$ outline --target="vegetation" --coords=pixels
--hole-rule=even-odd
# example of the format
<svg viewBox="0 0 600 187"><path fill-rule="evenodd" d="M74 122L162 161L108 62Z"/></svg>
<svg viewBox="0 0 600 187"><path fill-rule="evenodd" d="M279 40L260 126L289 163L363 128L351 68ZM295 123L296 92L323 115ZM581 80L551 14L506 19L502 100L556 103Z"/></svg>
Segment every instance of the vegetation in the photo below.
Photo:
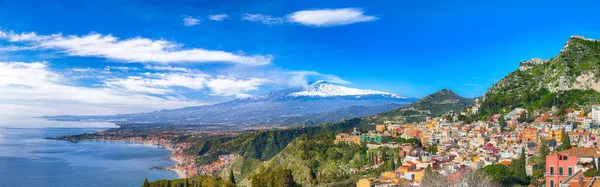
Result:
<svg viewBox="0 0 600 187"><path fill-rule="evenodd" d="M426 116L438 117L447 112L452 111L458 112L459 111L463 111L465 108L474 104L474 99L463 98L452 91L448 89L443 89L439 91L423 98L403 108L397 109L385 113L379 114L384 117L404 118L404 121L409 123L414 122L418 122L425 121Z"/></svg>
<svg viewBox="0 0 600 187"><path fill-rule="evenodd" d="M161 180L149 183L148 186L144 183L143 187L199 187L203 186L216 187L233 187L236 185L227 180L223 180L221 177L203 176L197 176L195 177L182 179L168 180Z"/></svg>
<svg viewBox="0 0 600 187"><path fill-rule="evenodd" d="M234 136L227 135L219 136L207 136L201 137L189 136L178 141L187 142L192 142L193 144L191 148L185 151L187 155L199 155L198 163L203 164L207 164L217 160L218 155L234 153L239 154L247 158L262 160L269 160L287 146L291 142L300 135L329 134L335 134L344 131L348 131L356 127L357 128L364 131L369 130L374 127L368 125L368 123L359 118L355 118L337 123L328 123L310 127L306 127L290 128L282 130L267 130Z"/></svg>
<svg viewBox="0 0 600 187"><path fill-rule="evenodd" d="M546 63L533 66L531 69L523 71L519 70L512 72L492 86L484 95L484 100L482 101L479 114L481 118L488 117L493 114L504 113L518 107L528 109L528 111L533 111L539 109L548 109L556 105L560 111L564 111L568 108L579 107L594 104L600 102L600 93L591 89L575 89L574 85L577 79L584 74L593 75L587 83L599 81L600 74L600 42L596 41L591 41L578 38L570 38L567 47L563 49L559 55L551 59Z"/></svg>
<svg viewBox="0 0 600 187"><path fill-rule="evenodd" d="M477 170L484 173L490 176L494 182L501 184L503 186L524 185L528 185L530 182L526 174L526 168L525 170L526 161L524 149L522 149L519 158L512 161L510 167L506 167L505 165L499 164L489 165L485 167Z"/></svg>
<svg viewBox="0 0 600 187"><path fill-rule="evenodd" d="M570 141L570 137L568 135L565 131L566 130L562 129L562 133L563 135L561 139L561 144L557 150L559 151L563 150L567 150L571 148L572 146Z"/></svg>
<svg viewBox="0 0 600 187"><path fill-rule="evenodd" d="M262 187L278 187L282 186L289 187L294 187L298 186L295 182L293 178L292 171L289 169L284 169L281 167L276 167L278 168L271 172L268 172L262 171L252 175L251 180L251 186Z"/></svg>

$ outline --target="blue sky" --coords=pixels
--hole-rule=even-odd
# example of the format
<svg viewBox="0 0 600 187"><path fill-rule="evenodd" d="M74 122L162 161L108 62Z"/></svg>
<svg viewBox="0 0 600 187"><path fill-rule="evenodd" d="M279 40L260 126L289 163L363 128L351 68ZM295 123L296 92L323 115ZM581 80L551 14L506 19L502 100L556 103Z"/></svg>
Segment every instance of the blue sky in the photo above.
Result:
<svg viewBox="0 0 600 187"><path fill-rule="evenodd" d="M76 113L104 114L143 111L213 103L266 92L276 89L305 86L307 82L323 79L350 87L386 91L413 97L422 97L443 88L449 88L466 97L481 96L487 88L510 72L516 70L520 61L536 57L547 59L555 56L571 35L581 35L591 38L600 38L600 27L597 14L598 3L593 1L568 2L534 1L300 1L126 1L119 0L85 1L38 1L0 0L0 75L5 81L0 80L0 108L19 114L34 110L40 114L64 114L66 109L74 109Z"/></svg>

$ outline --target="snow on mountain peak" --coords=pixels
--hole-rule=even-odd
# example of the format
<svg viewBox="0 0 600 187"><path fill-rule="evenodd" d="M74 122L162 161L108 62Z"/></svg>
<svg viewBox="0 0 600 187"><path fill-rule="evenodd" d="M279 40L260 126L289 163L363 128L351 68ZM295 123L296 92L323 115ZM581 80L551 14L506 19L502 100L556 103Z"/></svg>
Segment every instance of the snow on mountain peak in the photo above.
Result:
<svg viewBox="0 0 600 187"><path fill-rule="evenodd" d="M315 96L319 97L342 96L352 96L375 95L385 95L396 98L406 98L406 97L386 92L371 90L363 90L355 88L351 88L332 84L325 82L327 81L320 80L311 84L306 90L298 92L291 93L290 96Z"/></svg>

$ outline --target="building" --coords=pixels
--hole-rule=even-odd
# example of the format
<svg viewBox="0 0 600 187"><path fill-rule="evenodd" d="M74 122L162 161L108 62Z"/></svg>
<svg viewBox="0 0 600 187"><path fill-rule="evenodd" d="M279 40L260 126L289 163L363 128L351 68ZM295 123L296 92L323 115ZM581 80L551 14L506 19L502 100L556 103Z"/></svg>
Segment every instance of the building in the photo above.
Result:
<svg viewBox="0 0 600 187"><path fill-rule="evenodd" d="M536 128L526 128L522 131L521 136L521 140L524 142L537 142L538 138L538 132Z"/></svg>
<svg viewBox="0 0 600 187"><path fill-rule="evenodd" d="M596 124L600 123L600 105L595 105L593 106L592 107L591 115L592 119L592 121L595 125Z"/></svg>
<svg viewBox="0 0 600 187"><path fill-rule="evenodd" d="M546 172L545 176L546 180L546 187L558 187L560 183L565 180L574 173L574 169L577 162L577 157L566 154L555 153L550 155L546 156Z"/></svg>
<svg viewBox="0 0 600 187"><path fill-rule="evenodd" d="M335 144L343 143L352 144L360 144L361 138L361 136L348 134L344 133L339 133L341 134L336 135L336 139L334 141Z"/></svg>
<svg viewBox="0 0 600 187"><path fill-rule="evenodd" d="M361 140L360 131L359 133L355 127L353 131L351 134L341 133L337 135L336 134L336 139L334 140L334 144L342 143L353 144L360 144Z"/></svg>
<svg viewBox="0 0 600 187"><path fill-rule="evenodd" d="M378 132L382 132L386 130L386 125L376 125L376 131Z"/></svg>
<svg viewBox="0 0 600 187"><path fill-rule="evenodd" d="M547 136L549 139L553 139L559 142L561 141L563 135L563 131L561 130L549 130L547 134Z"/></svg>
<svg viewBox="0 0 600 187"><path fill-rule="evenodd" d="M383 134L370 132L369 133L365 133L360 135L360 140L361 142L372 143L385 143L389 142L392 138L392 136L387 134Z"/></svg>
<svg viewBox="0 0 600 187"><path fill-rule="evenodd" d="M583 148L574 147L570 149L554 153L546 157L546 171L545 175L546 181L546 187L557 187L571 176L581 171L582 172L588 169L593 167L597 168L597 162L595 162L600 156L600 155L595 149Z"/></svg>
<svg viewBox="0 0 600 187"><path fill-rule="evenodd" d="M356 186L357 187L373 187L379 182L374 178L364 178L366 179L361 179L357 181Z"/></svg>

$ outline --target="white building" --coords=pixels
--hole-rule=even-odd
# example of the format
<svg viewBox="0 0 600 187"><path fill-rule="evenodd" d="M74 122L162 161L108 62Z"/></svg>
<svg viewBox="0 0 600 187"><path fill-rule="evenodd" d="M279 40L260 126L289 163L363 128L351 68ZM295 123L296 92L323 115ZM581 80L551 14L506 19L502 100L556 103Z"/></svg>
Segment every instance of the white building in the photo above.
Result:
<svg viewBox="0 0 600 187"><path fill-rule="evenodd" d="M595 105L593 106L592 107L591 116L593 121L591 121L595 124L596 124L600 123L600 105Z"/></svg>

